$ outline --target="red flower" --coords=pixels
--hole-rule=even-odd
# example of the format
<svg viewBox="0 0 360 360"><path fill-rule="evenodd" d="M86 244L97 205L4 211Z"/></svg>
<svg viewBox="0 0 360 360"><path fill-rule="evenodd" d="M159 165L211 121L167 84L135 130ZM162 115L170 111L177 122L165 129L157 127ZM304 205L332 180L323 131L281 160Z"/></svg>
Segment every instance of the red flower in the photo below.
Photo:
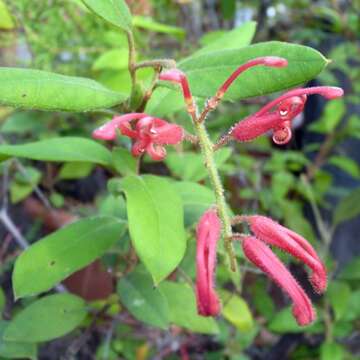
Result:
<svg viewBox="0 0 360 360"><path fill-rule="evenodd" d="M276 283L289 294L293 301L293 314L299 325L303 326L309 324L316 319L316 315L310 300L306 294L284 265L265 243L254 237L249 236L244 238L242 245L245 256L256 266L269 276Z"/></svg>
<svg viewBox="0 0 360 360"><path fill-rule="evenodd" d="M310 278L311 283L317 293L321 293L325 291L327 283L326 269L313 248L303 237L292 231L282 226L269 218L263 216L255 215L253 216L240 216L239 220L248 222L251 230L255 236L250 236L246 237L243 243L244 252L251 262L262 270L290 295L294 302L293 313L300 325L305 325L314 320L315 314L312 308L311 303L302 288L298 285L296 281L267 245L272 245L292 255L296 258L304 262L312 271Z"/></svg>
<svg viewBox="0 0 360 360"><path fill-rule="evenodd" d="M314 94L318 94L323 96L328 99L334 99L343 95L343 89L335 87L319 86L320 87L302 88L291 90L266 105L256 113L241 121L232 128L229 133L232 137L239 141L250 141L271 130L274 132L273 137L273 141L277 144L285 144L290 141L292 135L291 130L291 122L303 109L307 99L307 95ZM275 111L271 111L274 107Z"/></svg>
<svg viewBox="0 0 360 360"><path fill-rule="evenodd" d="M204 213L199 222L197 228L197 243L196 266L196 293L198 313L204 316L216 316L220 311L220 303L217 295L214 289L214 276L216 261L216 247L221 234L221 223L216 212L213 208Z"/></svg>
<svg viewBox="0 0 360 360"><path fill-rule="evenodd" d="M174 145L180 143L183 139L184 133L183 128L177 125L168 123L164 120L147 115L143 113L133 113L126 115L115 117L109 122L97 129L93 133L93 137L97 139L108 140L114 140L116 137L116 129L119 129L122 134L129 137L134 140L132 148L132 154L135 156L139 156L145 152L147 152L153 160L159 161L164 159L166 155L166 151L163 145ZM136 124L132 126L131 121L133 121L136 120Z"/></svg>

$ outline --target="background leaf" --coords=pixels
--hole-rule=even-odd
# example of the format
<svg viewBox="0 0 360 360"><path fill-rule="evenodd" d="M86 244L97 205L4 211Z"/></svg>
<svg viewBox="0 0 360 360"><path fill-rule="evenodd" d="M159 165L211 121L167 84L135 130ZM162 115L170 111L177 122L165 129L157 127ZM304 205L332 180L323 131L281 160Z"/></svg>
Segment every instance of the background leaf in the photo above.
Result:
<svg viewBox="0 0 360 360"><path fill-rule="evenodd" d="M183 210L181 199L170 182L164 178L150 175L140 176L129 176L121 180L110 181L109 186L111 191L119 192L123 191L125 193L127 202L127 213L128 217L130 234L137 254L152 276L156 285L173 271L180 262L184 254L186 246L186 241L184 229Z"/></svg>
<svg viewBox="0 0 360 360"><path fill-rule="evenodd" d="M34 295L48 290L74 272L89 264L102 255L120 238L126 227L126 223L116 218L101 216L80 220L61 229L33 244L17 258L14 269L13 276L13 287L16 298Z"/></svg>
<svg viewBox="0 0 360 360"><path fill-rule="evenodd" d="M153 282L151 276L140 266L139 266L129 274L121 278L119 282L118 281L117 292L121 301L127 308L132 315L139 320L147 324L165 329L167 329L168 325L169 310L167 302L163 294L159 290L153 286Z"/></svg>
<svg viewBox="0 0 360 360"><path fill-rule="evenodd" d="M111 162L111 154L105 147L90 139L77 137L66 137L62 138L55 138L29 143L17 145L0 145L0 162L11 157L17 157L43 161L70 162L86 162L110 166Z"/></svg>
<svg viewBox="0 0 360 360"><path fill-rule="evenodd" d="M179 326L184 327L192 331L202 333L213 334L218 332L218 328L214 319L210 317L203 317L197 314L195 297L193 289L188 285L184 283L177 283L168 281L164 281L159 285L160 289L163 293L168 301L170 313L170 321Z"/></svg>
<svg viewBox="0 0 360 360"><path fill-rule="evenodd" d="M0 70L0 104L13 107L27 109L70 111L75 112L80 112L107 108L122 103L127 97L120 93L111 91L96 81L86 78L68 76L39 70L15 68L9 68L2 67Z"/></svg>
<svg viewBox="0 0 360 360"><path fill-rule="evenodd" d="M15 341L29 343L47 341L64 335L68 333L78 326L83 320L86 315L86 305L84 301L78 297L71 294L55 294L40 299L34 302L19 312L6 328L3 336L6 341Z"/></svg>
<svg viewBox="0 0 360 360"><path fill-rule="evenodd" d="M334 214L334 225L338 225L342 222L349 220L355 217L360 214L360 188L357 188L352 191L340 201L336 207Z"/></svg>
<svg viewBox="0 0 360 360"><path fill-rule="evenodd" d="M112 24L124 30L129 31L131 30L132 20L130 11L125 1L126 0L81 0L89 9L102 18Z"/></svg>

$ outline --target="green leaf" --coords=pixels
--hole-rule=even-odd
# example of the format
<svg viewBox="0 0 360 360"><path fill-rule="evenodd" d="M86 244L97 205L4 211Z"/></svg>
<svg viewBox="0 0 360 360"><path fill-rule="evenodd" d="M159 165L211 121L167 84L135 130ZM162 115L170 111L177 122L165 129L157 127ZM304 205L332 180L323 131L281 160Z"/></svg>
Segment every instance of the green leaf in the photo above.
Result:
<svg viewBox="0 0 360 360"><path fill-rule="evenodd" d="M126 223L118 219L111 217L103 217L99 216L80 220L65 227L49 235L32 245L19 256L16 261L13 274L13 286L16 299L17 298L34 295L49 290L54 286L74 272L86 266L101 256L120 238L126 227Z"/></svg>
<svg viewBox="0 0 360 360"><path fill-rule="evenodd" d="M340 279L345 280L355 280L360 279L360 257L356 257L346 265L344 269L340 272L339 277Z"/></svg>
<svg viewBox="0 0 360 360"><path fill-rule="evenodd" d="M0 313L2 313L4 309L6 302L6 298L3 290L0 286Z"/></svg>
<svg viewBox="0 0 360 360"><path fill-rule="evenodd" d="M76 179L80 179L89 176L92 171L94 168L94 164L89 162L68 162L63 165L60 170L58 176L59 179L65 180Z"/></svg>
<svg viewBox="0 0 360 360"><path fill-rule="evenodd" d="M197 223L202 214L215 203L215 196L212 190L204 186L194 182L184 181L180 181L173 184L176 190L182 199L184 208L184 215L185 223L186 227L193 225L195 223Z"/></svg>
<svg viewBox="0 0 360 360"><path fill-rule="evenodd" d="M170 182L164 178L150 175L143 176L129 176L123 179L110 181L109 188L111 192L125 192L127 203L127 211L130 235L138 256L152 276L156 285L165 278L177 267L184 255L186 246L186 242L183 217L183 209L181 199L176 190ZM164 257L160 254L166 254Z"/></svg>
<svg viewBox="0 0 360 360"><path fill-rule="evenodd" d="M345 221L352 219L360 214L360 187L352 191L346 196L342 199L336 207L334 215L334 224L337 225Z"/></svg>
<svg viewBox="0 0 360 360"><path fill-rule="evenodd" d="M337 126L343 117L346 111L344 100L341 98L330 101L325 106L324 112L320 119L314 123L310 125L309 129L312 131L322 133L329 133L333 131Z"/></svg>
<svg viewBox="0 0 360 360"><path fill-rule="evenodd" d="M342 320L346 322L349 322L360 319L360 309L359 305L360 301L360 290L357 290L352 292L349 299L347 308L342 319Z"/></svg>
<svg viewBox="0 0 360 360"><path fill-rule="evenodd" d="M168 302L170 314L170 321L176 325L186 328L194 332L211 334L218 333L218 327L214 319L210 317L203 317L197 314L195 295L193 290L189 285L182 283L177 283L168 281L164 281L159 286L161 291L165 296Z"/></svg>
<svg viewBox="0 0 360 360"><path fill-rule="evenodd" d="M80 112L106 108L122 103L127 97L120 93L111 91L96 81L86 78L66 76L60 74L30 69L3 67L0 70L0 104L2 105L28 109L69 111L76 112Z"/></svg>
<svg viewBox="0 0 360 360"><path fill-rule="evenodd" d="M250 44L255 34L256 28L256 22L252 21L248 21L239 27L227 32L214 41L195 52L192 56L197 56L206 53L220 50L231 49L236 49L241 48Z"/></svg>
<svg viewBox="0 0 360 360"><path fill-rule="evenodd" d="M162 33L175 36L179 38L181 38L185 37L185 31L183 28L179 27L172 26L160 23L156 21L150 17L137 16L133 16L133 26L148 30L159 33Z"/></svg>
<svg viewBox="0 0 360 360"><path fill-rule="evenodd" d="M128 68L128 49L120 48L122 49L113 49L105 52L101 54L99 58L93 63L92 70L97 71L105 69L109 69L122 70Z"/></svg>
<svg viewBox="0 0 360 360"><path fill-rule="evenodd" d="M0 321L0 357L8 358L12 359L23 358L29 358L35 360L37 359L37 348L36 344L30 343L16 342L10 341L12 342L5 341L3 338L4 333L9 323L4 321Z"/></svg>
<svg viewBox="0 0 360 360"><path fill-rule="evenodd" d="M3 0L0 0L0 29L5 30L10 30L14 29L15 25L13 20L10 14L6 5Z"/></svg>
<svg viewBox="0 0 360 360"><path fill-rule="evenodd" d="M242 332L247 332L252 330L254 326L254 321L250 310L245 300L241 297L235 294L232 294L226 291L221 291L220 293L222 298L223 306L222 312L223 316L239 330Z"/></svg>
<svg viewBox="0 0 360 360"><path fill-rule="evenodd" d="M70 332L78 326L83 320L86 315L86 303L80 298L72 294L57 294L44 297L34 302L18 313L5 330L3 338L7 341L15 341L28 343L48 341L62 336Z"/></svg>
<svg viewBox="0 0 360 360"><path fill-rule="evenodd" d="M351 294L351 290L349 285L347 283L334 280L330 282L329 287L327 291L327 296L334 311L336 320L341 319L347 310L347 309Z"/></svg>
<svg viewBox="0 0 360 360"><path fill-rule="evenodd" d="M92 140L86 138L72 137L66 137L62 138L54 138L30 143L15 145L0 145L0 162L11 157L17 157L43 161L68 162L86 162L110 166L111 162L111 153L103 146Z"/></svg>
<svg viewBox="0 0 360 360"><path fill-rule="evenodd" d="M268 94L299 85L313 78L322 71L328 61L317 51L311 48L299 45L277 42L266 42L237 49L218 51L198 56L192 57L179 63L178 67L187 74L191 87L192 92L195 96L206 97L214 95L219 86L223 83L238 66L254 58L261 56L278 56L286 58L290 64L285 68L256 67L242 74L233 84L225 97L232 100L241 99Z"/></svg>
<svg viewBox="0 0 360 360"><path fill-rule="evenodd" d="M321 345L320 352L320 359L323 360L343 360L345 357L345 349L339 344L326 342Z"/></svg>
<svg viewBox="0 0 360 360"><path fill-rule="evenodd" d="M113 165L117 172L122 175L124 176L131 175L135 175L137 171L137 159L132 156L129 150L123 148L117 147L113 149L112 153L113 161Z"/></svg>
<svg viewBox="0 0 360 360"><path fill-rule="evenodd" d="M208 173L206 168L201 154L191 152L187 152L177 153L173 152L173 153L168 154L165 160L166 164L174 174L184 180L188 180L196 182L202 180L207 177ZM231 156L231 149L228 147L219 150L214 154L215 161L218 167L225 163L227 159Z"/></svg>
<svg viewBox="0 0 360 360"><path fill-rule="evenodd" d="M125 1L126 0L81 0L89 9L102 18L108 22L122 29L127 31L131 31L132 23L132 19L130 11Z"/></svg>
<svg viewBox="0 0 360 360"><path fill-rule="evenodd" d="M358 179L360 178L360 168L357 162L346 156L337 156L335 155L329 158L329 164L333 165L337 167L350 175L355 178Z"/></svg>
<svg viewBox="0 0 360 360"><path fill-rule="evenodd" d="M158 288L154 288L151 276L141 266L138 267L132 272L124 277L122 277L118 283L117 290L120 300L126 307L133 316L144 323L164 329L168 329L169 313L168 304L163 294L159 290Z"/></svg>

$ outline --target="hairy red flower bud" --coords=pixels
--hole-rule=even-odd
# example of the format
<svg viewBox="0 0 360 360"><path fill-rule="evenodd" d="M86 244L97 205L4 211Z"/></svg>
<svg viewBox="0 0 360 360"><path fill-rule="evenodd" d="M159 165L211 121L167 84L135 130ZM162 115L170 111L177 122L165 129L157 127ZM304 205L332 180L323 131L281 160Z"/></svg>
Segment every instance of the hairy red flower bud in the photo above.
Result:
<svg viewBox="0 0 360 360"><path fill-rule="evenodd" d="M277 256L273 253L269 247L260 240L254 237L249 236L244 239L242 243L243 250L245 255L251 262L265 273L285 291L286 291L293 301L293 314L299 325L303 326L309 324L316 319L316 315L310 300L304 291Z"/></svg>
<svg viewBox="0 0 360 360"><path fill-rule="evenodd" d="M214 289L214 275L216 263L216 247L221 234L221 223L215 209L210 209L205 212L198 223L197 230L197 242L196 265L196 293L198 312L200 315L207 316L216 316L220 311L220 303L217 295Z"/></svg>
<svg viewBox="0 0 360 360"><path fill-rule="evenodd" d="M273 141L277 144L285 144L290 141L292 135L291 130L291 122L296 116L302 112L307 99L307 95L318 94L323 96L328 99L333 99L343 95L343 89L335 87L320 86L318 87L304 88L294 89L289 91L266 105L254 114L237 123L229 132L230 136L239 141L250 141L271 130L274 132L273 137ZM274 107L275 111L271 111Z"/></svg>
<svg viewBox="0 0 360 360"><path fill-rule="evenodd" d="M315 291L319 293L323 293L327 286L327 281L326 268L309 242L298 234L277 223L271 219L264 216L255 215L253 216L247 216L243 218L249 223L251 230L257 238L268 244L279 248L305 263L312 271L310 279Z"/></svg>
<svg viewBox="0 0 360 360"><path fill-rule="evenodd" d="M184 135L184 131L181 126L169 123L164 120L147 115L143 113L133 113L113 118L114 119L109 122L97 129L93 133L93 137L97 139L108 140L114 140L116 136L116 129L119 129L122 134L135 140L132 147L132 154L135 156L139 156L145 152L147 152L152 159L158 161L165 159L166 151L163 145L174 145L180 143L183 139ZM132 126L131 122L135 120L137 121L135 126Z"/></svg>

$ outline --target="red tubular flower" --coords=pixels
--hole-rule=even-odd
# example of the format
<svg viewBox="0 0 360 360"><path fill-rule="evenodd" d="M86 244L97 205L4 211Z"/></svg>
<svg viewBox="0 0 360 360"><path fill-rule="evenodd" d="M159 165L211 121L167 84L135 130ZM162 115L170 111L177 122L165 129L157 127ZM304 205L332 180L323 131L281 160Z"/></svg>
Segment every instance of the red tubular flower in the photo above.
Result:
<svg viewBox="0 0 360 360"><path fill-rule="evenodd" d="M168 81L180 84L181 85L184 98L186 104L189 112L195 112L195 107L192 96L188 81L186 76L181 70L177 69L172 69L160 74L159 77L160 80Z"/></svg>
<svg viewBox="0 0 360 360"><path fill-rule="evenodd" d="M217 295L214 289L214 276L216 261L216 247L221 234L221 223L215 210L211 209L204 213L199 222L197 228L197 243L196 266L196 293L198 313L204 316L216 316L220 311L220 303Z"/></svg>
<svg viewBox="0 0 360 360"><path fill-rule="evenodd" d="M307 99L307 95L318 94L323 96L328 99L334 99L343 95L343 89L336 87L319 86L317 87L293 89L289 91L278 98L270 102L257 112L236 124L229 132L230 136L239 141L250 141L271 130L274 132L273 137L273 141L277 144L285 144L290 141L292 135L291 130L291 122L303 109ZM274 107L275 111L271 111Z"/></svg>
<svg viewBox="0 0 360 360"><path fill-rule="evenodd" d="M310 300L304 291L297 282L284 265L265 243L254 237L249 236L244 239L242 243L243 250L245 255L251 262L265 273L284 290L286 291L293 301L293 307L292 312L299 325L307 325L316 319L316 315Z"/></svg>
<svg viewBox="0 0 360 360"><path fill-rule="evenodd" d="M225 82L221 85L216 94L216 97L220 100L231 85L235 81L237 77L245 71L255 66L261 65L271 67L284 67L288 65L288 61L284 58L273 56L267 56L265 57L259 57L251 60L244 64L243 64L236 69Z"/></svg>
<svg viewBox="0 0 360 360"><path fill-rule="evenodd" d="M122 134L129 137L134 140L132 148L132 154L135 156L139 156L145 152L147 152L152 159L156 161L163 160L166 155L166 151L163 145L174 145L179 143L182 141L184 134L183 128L177 125L168 123L164 120L147 115L143 113L133 113L113 118L113 119L109 122L97 129L93 133L93 137L97 139L108 140L114 140L116 136L116 129L119 129ZM136 120L136 125L132 126L131 122Z"/></svg>
<svg viewBox="0 0 360 360"><path fill-rule="evenodd" d="M304 238L292 231L282 226L271 219L264 216L255 215L253 216L247 216L243 218L249 223L251 231L253 232L256 237L267 244L277 247L305 263L312 271L310 278L310 281L315 291L322 294L325 291L327 284L326 268L311 245Z"/></svg>

